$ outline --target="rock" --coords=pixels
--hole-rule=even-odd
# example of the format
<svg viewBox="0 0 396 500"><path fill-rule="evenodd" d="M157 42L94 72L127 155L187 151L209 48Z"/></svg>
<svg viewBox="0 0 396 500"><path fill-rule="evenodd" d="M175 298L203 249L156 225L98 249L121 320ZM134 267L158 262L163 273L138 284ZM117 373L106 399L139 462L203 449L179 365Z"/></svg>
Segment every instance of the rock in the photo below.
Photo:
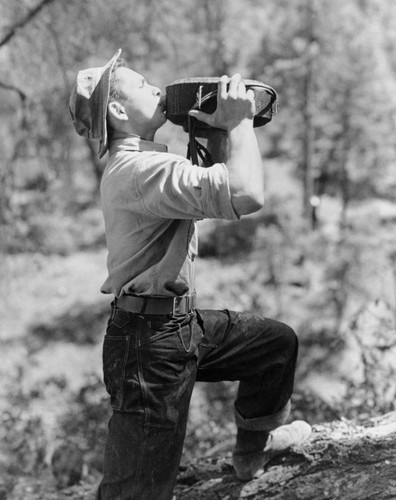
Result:
<svg viewBox="0 0 396 500"><path fill-rule="evenodd" d="M73 443L65 442L55 448L51 461L52 471L58 487L60 489L77 484L82 479L83 465L83 454Z"/></svg>

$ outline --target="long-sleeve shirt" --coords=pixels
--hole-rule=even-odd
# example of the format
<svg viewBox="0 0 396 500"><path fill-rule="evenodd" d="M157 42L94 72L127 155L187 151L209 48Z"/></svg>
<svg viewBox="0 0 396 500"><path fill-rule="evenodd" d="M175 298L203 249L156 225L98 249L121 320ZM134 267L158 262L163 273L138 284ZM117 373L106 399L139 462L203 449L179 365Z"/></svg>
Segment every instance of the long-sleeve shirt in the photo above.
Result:
<svg viewBox="0 0 396 500"><path fill-rule="evenodd" d="M168 153L165 145L143 140L138 137L130 137L112 142L108 160L101 183L101 202L104 216L108 254L108 277L100 290L104 293L111 293L118 297L123 294L162 296L184 295L195 291L194 272L194 260L197 254L197 220L207 218L234 220L239 218L232 206L227 169L224 163L216 163L208 169L195 165L182 156Z"/></svg>

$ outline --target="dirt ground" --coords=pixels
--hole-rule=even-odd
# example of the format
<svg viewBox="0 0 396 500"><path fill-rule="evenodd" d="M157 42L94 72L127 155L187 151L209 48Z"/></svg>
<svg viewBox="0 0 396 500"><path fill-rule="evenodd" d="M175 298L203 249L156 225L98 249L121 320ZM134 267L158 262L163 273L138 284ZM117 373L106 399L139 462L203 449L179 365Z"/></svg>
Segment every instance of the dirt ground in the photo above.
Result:
<svg viewBox="0 0 396 500"><path fill-rule="evenodd" d="M0 500L93 500L100 477L98 464L93 462L101 447L97 440L97 425L106 426L104 392L101 381L101 337L104 332L108 301L97 292L104 277L105 251L73 255L69 257L17 256L3 263L3 278L0 284L8 293L1 302L0 350L0 403L3 418L0 439L5 439L0 448ZM314 424L312 437L304 446L274 459L262 475L247 483L238 482L231 464L233 438L229 421L225 421L225 407L220 405L218 411L221 418L216 424L218 433L200 458L193 460L193 450L182 464L175 491L175 500L234 500L238 499L315 500L396 500L396 482L394 478L396 467L396 411L375 419L346 420L341 417L343 413L329 403L323 412L310 406L304 396L294 400L294 418L305 418ZM63 438L56 423L67 414L69 419L65 428L72 434L85 422L83 431L88 433L81 481L70 487L59 487L49 463L56 439ZM214 273L211 261L201 262L198 280L203 299L202 307L222 307L219 298L226 293L231 308L244 300L249 307L249 296L244 297L241 266L218 265ZM326 374L321 374L301 359L300 373L316 373L309 385L316 384L316 392L331 393L321 380ZM196 426L213 424L213 415L200 417L201 400L197 397L191 404ZM326 366L333 372L340 360L336 355L331 363L316 346L317 366ZM254 263L247 263L243 272L254 274ZM64 454L66 470L69 454ZM90 413L78 415L81 408ZM382 380L392 380L381 373ZM333 393L339 391L333 382ZM372 329L375 333L383 323ZM85 288L81 295L81 282ZM378 352L385 352L382 345ZM198 391L197 396L206 396Z"/></svg>
<svg viewBox="0 0 396 500"><path fill-rule="evenodd" d="M311 438L302 445L274 458L268 465L263 473L249 482L242 482L237 479L232 468L230 452L200 459L181 467L174 493L174 500L262 500L266 499L277 500L394 500L396 496L396 411L382 417L358 424L352 421L343 420L314 426ZM92 476L77 485L58 491L48 472L40 478L20 477L14 487L12 496L7 496L5 489L0 489L0 499L27 500L94 500L95 490L99 477Z"/></svg>

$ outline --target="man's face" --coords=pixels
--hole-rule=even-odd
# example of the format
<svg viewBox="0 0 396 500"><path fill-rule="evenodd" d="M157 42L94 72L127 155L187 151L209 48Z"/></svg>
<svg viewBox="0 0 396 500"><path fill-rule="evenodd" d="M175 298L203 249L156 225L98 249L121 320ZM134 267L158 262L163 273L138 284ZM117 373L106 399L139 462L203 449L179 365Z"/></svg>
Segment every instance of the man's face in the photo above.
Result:
<svg viewBox="0 0 396 500"><path fill-rule="evenodd" d="M124 105L129 118L141 136L151 140L156 130L166 122L165 109L165 96L161 97L160 89L148 84L142 75L130 69L124 67L116 68L116 75L119 81L120 89L127 98L127 100Z"/></svg>

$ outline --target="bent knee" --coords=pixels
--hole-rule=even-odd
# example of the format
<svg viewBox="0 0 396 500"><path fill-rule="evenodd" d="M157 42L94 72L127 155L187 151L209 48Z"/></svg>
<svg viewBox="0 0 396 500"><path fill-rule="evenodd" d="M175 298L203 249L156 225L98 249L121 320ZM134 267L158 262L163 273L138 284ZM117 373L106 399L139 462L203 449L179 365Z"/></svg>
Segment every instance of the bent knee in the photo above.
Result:
<svg viewBox="0 0 396 500"><path fill-rule="evenodd" d="M279 346L282 351L289 353L291 358L296 357L298 352L298 337L296 333L293 328L288 325L284 323L279 322Z"/></svg>

